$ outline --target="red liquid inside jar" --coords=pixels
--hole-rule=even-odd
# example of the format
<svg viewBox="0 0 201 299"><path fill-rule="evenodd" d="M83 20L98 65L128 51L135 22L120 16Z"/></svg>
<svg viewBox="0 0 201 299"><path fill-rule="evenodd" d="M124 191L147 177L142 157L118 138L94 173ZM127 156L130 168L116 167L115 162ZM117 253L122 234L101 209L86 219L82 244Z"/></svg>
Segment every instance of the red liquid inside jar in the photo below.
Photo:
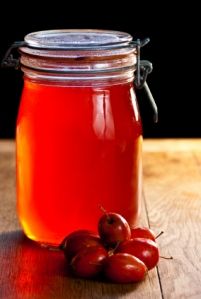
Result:
<svg viewBox="0 0 201 299"><path fill-rule="evenodd" d="M139 212L139 203L141 192L141 155L142 133L141 122L132 83L124 83L99 86L63 86L56 83L36 82L25 78L25 82L17 122L17 182L18 212L21 224L28 237L39 242L58 245L66 235L77 229L97 230L97 223L101 213L100 206L109 211L120 213L126 218L131 225L135 225Z"/></svg>

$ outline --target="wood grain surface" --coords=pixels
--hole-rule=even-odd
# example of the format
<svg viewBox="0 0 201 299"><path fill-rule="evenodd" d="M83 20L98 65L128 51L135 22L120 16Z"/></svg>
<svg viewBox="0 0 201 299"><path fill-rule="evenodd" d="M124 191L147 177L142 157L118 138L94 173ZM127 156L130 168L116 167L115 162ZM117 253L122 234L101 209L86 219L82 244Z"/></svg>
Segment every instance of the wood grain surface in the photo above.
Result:
<svg viewBox="0 0 201 299"><path fill-rule="evenodd" d="M201 239L200 235L201 227L201 140L185 140L144 140L144 196L142 205L141 224L148 225L157 233L162 230L166 231L158 240L162 256L174 256L173 260L160 259L157 269L151 270L145 280L140 284L119 285L96 281L91 281L76 279L70 276L62 253L58 251L52 251L41 247L26 238L20 228L16 215L15 180L15 146L13 141L0 141L0 298L16 299L20 298L41 299L61 298L78 299L119 298L123 299L140 298L152 299L169 298L201 298L201 273L200 269L201 259Z"/></svg>

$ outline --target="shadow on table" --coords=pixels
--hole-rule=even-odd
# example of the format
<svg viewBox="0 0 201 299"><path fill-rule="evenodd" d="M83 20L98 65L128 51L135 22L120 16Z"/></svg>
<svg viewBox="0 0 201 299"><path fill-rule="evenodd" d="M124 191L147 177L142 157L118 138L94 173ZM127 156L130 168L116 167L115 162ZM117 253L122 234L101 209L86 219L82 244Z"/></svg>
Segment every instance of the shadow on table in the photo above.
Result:
<svg viewBox="0 0 201 299"><path fill-rule="evenodd" d="M59 251L51 251L41 247L27 238L21 231L15 231L11 232L0 234L0 298L25 298L36 299L50 298L61 299L59 298L71 299L110 298L112 297L116 299L122 297L122 295L133 291L138 288L138 284L126 285L121 285L106 283L98 281L83 280L70 277L63 253Z"/></svg>

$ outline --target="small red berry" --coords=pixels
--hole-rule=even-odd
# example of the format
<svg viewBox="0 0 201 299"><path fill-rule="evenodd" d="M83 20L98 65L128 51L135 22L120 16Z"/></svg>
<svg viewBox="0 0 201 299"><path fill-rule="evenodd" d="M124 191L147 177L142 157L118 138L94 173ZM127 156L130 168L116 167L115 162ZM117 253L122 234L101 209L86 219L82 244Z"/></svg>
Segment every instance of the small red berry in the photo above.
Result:
<svg viewBox="0 0 201 299"><path fill-rule="evenodd" d="M135 228L131 228L131 239L138 238L145 238L150 239L154 241L155 241L156 237L153 231L150 229L146 227L133 227Z"/></svg>
<svg viewBox="0 0 201 299"><path fill-rule="evenodd" d="M106 246L111 247L115 247L119 243L126 240L129 240L131 236L131 231L128 223L124 217L116 213L105 213L100 219L98 225L98 229L101 239Z"/></svg>
<svg viewBox="0 0 201 299"><path fill-rule="evenodd" d="M85 247L90 247L99 245L103 245L102 244L99 236L92 232L84 230L77 230L66 237L62 243L62 248L64 252L66 258L69 263L73 257L81 250L87 248Z"/></svg>
<svg viewBox="0 0 201 299"><path fill-rule="evenodd" d="M108 258L107 259L105 263L104 270L105 277L110 281L117 283L130 283L137 282L143 280L147 272L147 269L144 263L140 260L134 256L126 253L118 253L113 255Z"/></svg>
<svg viewBox="0 0 201 299"><path fill-rule="evenodd" d="M93 278L100 274L102 271L104 262L108 256L106 249L102 246L99 245L97 246L88 247L79 251L77 255L74 256L70 264L71 268L72 271L75 276L83 278Z"/></svg>
<svg viewBox="0 0 201 299"><path fill-rule="evenodd" d="M157 244L153 241L149 239L141 238L136 238L120 243L120 244L117 249L116 252L124 253L128 253L135 256L145 263L148 269L149 270L155 267L157 264L159 260L159 250Z"/></svg>

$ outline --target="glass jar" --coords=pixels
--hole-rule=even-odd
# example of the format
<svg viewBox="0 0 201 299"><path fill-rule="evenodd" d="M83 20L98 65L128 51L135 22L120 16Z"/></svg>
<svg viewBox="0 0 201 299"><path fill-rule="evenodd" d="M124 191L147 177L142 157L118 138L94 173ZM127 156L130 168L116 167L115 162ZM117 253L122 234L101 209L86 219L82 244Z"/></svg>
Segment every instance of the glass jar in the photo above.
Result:
<svg viewBox="0 0 201 299"><path fill-rule="evenodd" d="M102 213L101 206L106 210L122 214L132 227L136 224L140 210L140 201L142 189L142 126L133 83L136 64L136 49L129 34L115 31L87 30L54 30L31 33L27 35L24 43L20 48L20 62L21 68L24 73L24 84L17 121L16 137L17 151L17 208L20 221L26 235L31 239L41 243L56 245L60 244L66 235L77 229L84 229L96 231L98 220Z"/></svg>

